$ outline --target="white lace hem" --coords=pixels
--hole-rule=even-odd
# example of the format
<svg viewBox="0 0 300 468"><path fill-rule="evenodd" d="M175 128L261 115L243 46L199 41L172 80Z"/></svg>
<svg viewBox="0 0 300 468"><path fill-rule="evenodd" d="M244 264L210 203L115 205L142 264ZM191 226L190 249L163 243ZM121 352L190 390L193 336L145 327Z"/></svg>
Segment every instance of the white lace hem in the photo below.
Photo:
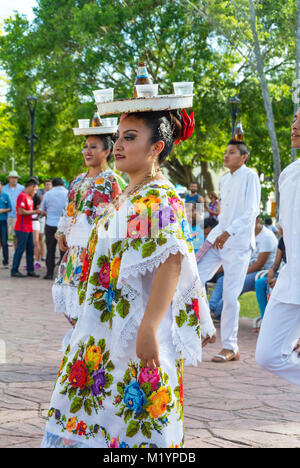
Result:
<svg viewBox="0 0 300 468"><path fill-rule="evenodd" d="M60 284L55 283L52 288L52 293L54 305L55 312L58 314L65 314L73 319L77 319L79 317L79 313L81 308L78 298L77 287L64 284L60 285Z"/></svg>

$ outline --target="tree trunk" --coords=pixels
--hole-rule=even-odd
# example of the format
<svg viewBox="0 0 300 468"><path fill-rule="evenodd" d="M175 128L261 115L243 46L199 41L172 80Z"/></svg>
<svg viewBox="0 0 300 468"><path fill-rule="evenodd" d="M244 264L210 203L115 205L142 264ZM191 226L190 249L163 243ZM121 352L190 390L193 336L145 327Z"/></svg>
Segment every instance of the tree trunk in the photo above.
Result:
<svg viewBox="0 0 300 468"><path fill-rule="evenodd" d="M277 218L279 211L279 178L281 171L281 162L275 126L273 109L268 89L267 82L264 70L264 65L263 58L261 53L257 30L256 27L256 15L253 0L249 0L250 12L250 20L254 43L254 51L256 59L256 66L262 92L267 118L267 126L271 142L273 156L274 178L275 182L276 200L277 207L276 208L276 212Z"/></svg>

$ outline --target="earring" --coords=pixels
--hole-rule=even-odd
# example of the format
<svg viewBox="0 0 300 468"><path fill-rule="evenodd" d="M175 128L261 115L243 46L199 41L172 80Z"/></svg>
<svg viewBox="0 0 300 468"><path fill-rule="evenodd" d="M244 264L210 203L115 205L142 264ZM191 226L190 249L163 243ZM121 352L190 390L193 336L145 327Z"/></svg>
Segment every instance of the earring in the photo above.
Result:
<svg viewBox="0 0 300 468"><path fill-rule="evenodd" d="M156 175L158 171L156 167L156 161L157 160L153 161L153 163L151 171L151 176L153 179Z"/></svg>

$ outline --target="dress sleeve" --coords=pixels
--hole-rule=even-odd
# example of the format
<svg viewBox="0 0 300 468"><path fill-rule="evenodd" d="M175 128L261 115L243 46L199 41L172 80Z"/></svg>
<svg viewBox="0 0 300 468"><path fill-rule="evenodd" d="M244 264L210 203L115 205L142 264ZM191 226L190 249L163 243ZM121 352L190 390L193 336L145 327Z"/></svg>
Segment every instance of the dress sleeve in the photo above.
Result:
<svg viewBox="0 0 300 468"><path fill-rule="evenodd" d="M75 178L70 184L67 197L63 211L58 224L57 231L59 233L66 235L70 227L72 219L74 207L73 205L74 203L74 186L76 182Z"/></svg>
<svg viewBox="0 0 300 468"><path fill-rule="evenodd" d="M126 237L123 250L118 281L118 286L127 291L133 290L141 296L142 292L141 278L148 272L153 272L173 254L181 253L182 257L181 272L171 306L172 312L172 339L177 350L188 363L194 365L201 360L201 327L203 326L202 334L212 336L215 332L215 328L211 320L204 287L201 282L199 276L192 242L187 239L188 233L184 205L174 189L169 187L168 189L156 188L151 188L143 195L138 195L132 199L129 208ZM143 316L145 310L137 310L131 317L138 325Z"/></svg>

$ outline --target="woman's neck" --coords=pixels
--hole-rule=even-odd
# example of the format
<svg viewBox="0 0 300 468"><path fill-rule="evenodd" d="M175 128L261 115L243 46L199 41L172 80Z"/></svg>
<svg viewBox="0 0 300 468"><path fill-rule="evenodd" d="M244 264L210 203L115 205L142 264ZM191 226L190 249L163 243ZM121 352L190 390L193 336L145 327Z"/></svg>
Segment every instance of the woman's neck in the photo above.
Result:
<svg viewBox="0 0 300 468"><path fill-rule="evenodd" d="M103 164L94 167L90 167L87 173L87 176L90 177L95 177L100 173L107 169L108 167L107 163L103 163Z"/></svg>
<svg viewBox="0 0 300 468"><path fill-rule="evenodd" d="M137 185L141 183L148 178L149 178L150 181L151 174L151 170L147 171L141 171L134 173L128 174L129 176L129 184L127 188L132 189ZM163 178L160 168L157 168L156 173L153 174L152 177L153 180Z"/></svg>

